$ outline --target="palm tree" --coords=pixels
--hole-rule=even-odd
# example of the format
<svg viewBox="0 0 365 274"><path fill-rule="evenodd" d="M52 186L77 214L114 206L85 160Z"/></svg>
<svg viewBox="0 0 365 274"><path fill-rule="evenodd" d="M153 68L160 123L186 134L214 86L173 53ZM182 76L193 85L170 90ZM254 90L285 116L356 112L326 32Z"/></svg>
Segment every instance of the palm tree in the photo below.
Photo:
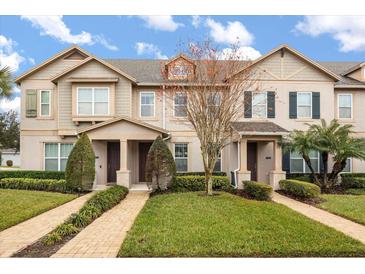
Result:
<svg viewBox="0 0 365 274"><path fill-rule="evenodd" d="M0 99L3 98L10 98L12 94L12 86L13 82L12 75L10 67L6 66L5 66L1 68L1 63L0 66Z"/></svg>
<svg viewBox="0 0 365 274"><path fill-rule="evenodd" d="M284 139L283 138L282 144L284 151L289 152L296 152L302 156L304 160L311 172L313 176L314 180L315 183L320 186L321 185L320 180L318 176L314 170L309 156L310 152L315 148L314 141L312 134L308 131L294 130L289 135L289 136Z"/></svg>

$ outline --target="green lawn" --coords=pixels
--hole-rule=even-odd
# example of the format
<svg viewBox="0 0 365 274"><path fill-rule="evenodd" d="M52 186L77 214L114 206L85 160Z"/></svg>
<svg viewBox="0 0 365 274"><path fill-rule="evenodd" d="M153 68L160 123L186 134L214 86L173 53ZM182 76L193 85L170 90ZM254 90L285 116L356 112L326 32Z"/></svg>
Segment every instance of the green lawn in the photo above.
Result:
<svg viewBox="0 0 365 274"><path fill-rule="evenodd" d="M0 231L12 226L46 211L56 207L69 201L75 198L76 195L51 192L36 191L22 190L4 189L0 189Z"/></svg>
<svg viewBox="0 0 365 274"><path fill-rule="evenodd" d="M330 194L326 195L322 195L322 198L327 200L317 206L321 208L333 213L362 224L365 224L365 195L339 195Z"/></svg>
<svg viewBox="0 0 365 274"><path fill-rule="evenodd" d="M365 256L365 246L341 233L303 216L282 205L269 202L261 202L246 199L226 193L212 197L199 196L195 193L175 193L177 194L156 195L149 199L128 234L119 252L119 257L277 257L320 256Z"/></svg>

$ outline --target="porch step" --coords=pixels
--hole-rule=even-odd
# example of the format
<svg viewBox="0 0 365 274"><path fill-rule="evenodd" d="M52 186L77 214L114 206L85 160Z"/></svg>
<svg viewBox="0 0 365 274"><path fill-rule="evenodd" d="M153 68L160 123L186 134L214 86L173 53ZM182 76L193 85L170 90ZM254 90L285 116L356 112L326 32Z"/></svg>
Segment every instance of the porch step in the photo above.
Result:
<svg viewBox="0 0 365 274"><path fill-rule="evenodd" d="M137 191L150 191L150 190L147 185L148 184L132 184L131 188L129 190L130 192Z"/></svg>

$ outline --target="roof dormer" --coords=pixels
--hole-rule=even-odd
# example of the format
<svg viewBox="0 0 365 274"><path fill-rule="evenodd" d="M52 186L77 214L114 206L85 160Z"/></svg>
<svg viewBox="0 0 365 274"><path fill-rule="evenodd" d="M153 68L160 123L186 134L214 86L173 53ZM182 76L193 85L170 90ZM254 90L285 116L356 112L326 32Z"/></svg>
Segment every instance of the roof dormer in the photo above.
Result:
<svg viewBox="0 0 365 274"><path fill-rule="evenodd" d="M167 75L168 80L185 80L194 75L195 71L195 64L193 60L182 54L180 54L175 57L171 59L166 63L165 64L165 68Z"/></svg>
<svg viewBox="0 0 365 274"><path fill-rule="evenodd" d="M365 82L365 62L361 62L363 63L360 63L355 66L354 66L348 70L343 74L344 76L352 78L359 81Z"/></svg>

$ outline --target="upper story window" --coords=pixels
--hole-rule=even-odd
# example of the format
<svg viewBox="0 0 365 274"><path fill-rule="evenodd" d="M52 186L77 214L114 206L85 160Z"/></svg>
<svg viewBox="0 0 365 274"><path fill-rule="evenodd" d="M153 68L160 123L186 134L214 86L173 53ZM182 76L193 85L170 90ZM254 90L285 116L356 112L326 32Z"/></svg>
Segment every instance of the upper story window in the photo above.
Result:
<svg viewBox="0 0 365 274"><path fill-rule="evenodd" d="M297 117L300 118L312 118L312 93L310 92L298 92L297 95Z"/></svg>
<svg viewBox="0 0 365 274"><path fill-rule="evenodd" d="M178 64L180 65L175 65L171 67L171 74L175 76L180 76L187 77L189 75L190 71L190 67L186 65L184 65Z"/></svg>
<svg viewBox="0 0 365 274"><path fill-rule="evenodd" d="M44 156L44 170L61 171L65 171L68 158L68 157L73 147L73 144L67 143L45 143L44 148L45 151Z"/></svg>
<svg viewBox="0 0 365 274"><path fill-rule="evenodd" d="M174 154L175 158L176 170L179 172L184 172L188 171L188 144L184 143L179 143L181 144L175 144L174 147Z"/></svg>
<svg viewBox="0 0 365 274"><path fill-rule="evenodd" d="M338 97L338 118L343 119L351 119L352 117L352 94L339 94Z"/></svg>
<svg viewBox="0 0 365 274"><path fill-rule="evenodd" d="M141 92L140 95L140 117L151 117L155 116L155 93L153 92Z"/></svg>
<svg viewBox="0 0 365 274"><path fill-rule="evenodd" d="M174 96L174 116L177 117L186 117L187 115L186 107L187 103L187 98L186 94L179 92L181 93L176 93Z"/></svg>
<svg viewBox="0 0 365 274"><path fill-rule="evenodd" d="M311 173L310 169L309 169L301 155L296 152L291 152L290 155L290 172L293 173ZM318 173L319 171L319 152L317 151L311 151L309 154L309 159L310 157L311 164L315 172Z"/></svg>
<svg viewBox="0 0 365 274"><path fill-rule="evenodd" d="M40 116L48 117L51 116L51 91L47 90L41 90L40 93Z"/></svg>
<svg viewBox="0 0 365 274"><path fill-rule="evenodd" d="M105 87L78 87L77 90L77 115L87 115L98 116L109 115L109 88Z"/></svg>
<svg viewBox="0 0 365 274"><path fill-rule="evenodd" d="M253 92L252 95L252 117L255 118L267 118L267 93L259 92Z"/></svg>

